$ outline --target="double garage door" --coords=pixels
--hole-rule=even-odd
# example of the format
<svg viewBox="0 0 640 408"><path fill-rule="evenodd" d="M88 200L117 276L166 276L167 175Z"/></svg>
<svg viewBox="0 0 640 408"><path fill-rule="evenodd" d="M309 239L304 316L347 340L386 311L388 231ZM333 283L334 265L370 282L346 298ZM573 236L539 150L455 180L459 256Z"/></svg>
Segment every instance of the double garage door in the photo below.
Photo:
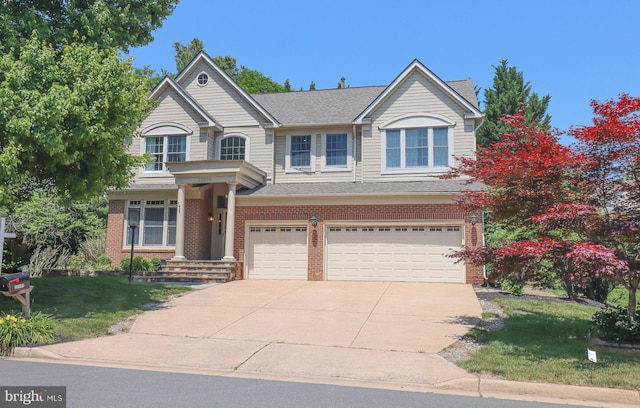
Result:
<svg viewBox="0 0 640 408"><path fill-rule="evenodd" d="M462 230L460 226L443 225L435 226L423 225L391 226L368 225L326 227L324 266L327 280L383 281L444 282L464 283L464 265L447 256L454 250L459 249L462 243ZM307 227L285 226L273 227L250 227L248 240L247 269L249 279L307 279L308 258Z"/></svg>

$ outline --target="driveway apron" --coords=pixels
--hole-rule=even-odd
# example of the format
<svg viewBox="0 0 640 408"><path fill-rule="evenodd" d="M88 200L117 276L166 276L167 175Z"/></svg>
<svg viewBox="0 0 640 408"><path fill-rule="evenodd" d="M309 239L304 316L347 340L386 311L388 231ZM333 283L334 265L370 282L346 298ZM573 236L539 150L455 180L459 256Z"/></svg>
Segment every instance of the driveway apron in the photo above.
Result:
<svg viewBox="0 0 640 408"><path fill-rule="evenodd" d="M478 379L438 356L438 352L453 343L477 323L481 315L481 308L471 285L391 282L274 281L242 280L198 290L163 304L159 309L146 312L139 316L128 333L68 343L39 347L40 352L68 361L76 360L183 370L196 370L231 375L331 378L436 385L455 380Z"/></svg>

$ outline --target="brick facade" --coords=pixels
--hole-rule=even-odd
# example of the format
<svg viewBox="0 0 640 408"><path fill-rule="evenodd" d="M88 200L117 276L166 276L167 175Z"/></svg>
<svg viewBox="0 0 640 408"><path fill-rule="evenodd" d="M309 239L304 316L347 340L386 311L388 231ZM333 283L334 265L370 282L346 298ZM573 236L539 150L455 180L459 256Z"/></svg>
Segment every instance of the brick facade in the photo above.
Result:
<svg viewBox="0 0 640 408"><path fill-rule="evenodd" d="M315 206L271 206L237 207L236 212L234 251L234 256L242 261L241 252L245 247L245 222L250 221L295 221L307 223L309 233L308 272L308 280L323 280L324 246L324 223L336 221L365 221L378 222L394 221L465 220L465 235L467 239L467 245L482 245L478 241L482 235L480 223L472 226L469 220L470 215L460 212L454 205L434 204L406 204L402 205L337 205ZM482 268L471 265L466 265L466 283L480 284L484 281ZM308 220L315 215L318 220L317 226L313 227Z"/></svg>

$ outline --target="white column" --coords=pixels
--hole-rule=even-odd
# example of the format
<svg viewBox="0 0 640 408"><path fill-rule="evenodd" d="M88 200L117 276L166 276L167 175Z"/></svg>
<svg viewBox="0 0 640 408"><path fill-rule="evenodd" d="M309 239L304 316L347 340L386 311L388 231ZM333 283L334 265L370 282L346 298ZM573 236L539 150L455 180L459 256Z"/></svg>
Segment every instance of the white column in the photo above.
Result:
<svg viewBox="0 0 640 408"><path fill-rule="evenodd" d="M177 208L176 231L176 244L175 255L171 260L182 260L186 259L184 255L184 242L185 220L185 186L181 183L178 187L178 204Z"/></svg>
<svg viewBox="0 0 640 408"><path fill-rule="evenodd" d="M227 202L227 217L226 224L225 247L224 255L223 260L228 261L235 261L235 257L233 256L234 238L235 216L235 207L236 185L235 183L229 183Z"/></svg>

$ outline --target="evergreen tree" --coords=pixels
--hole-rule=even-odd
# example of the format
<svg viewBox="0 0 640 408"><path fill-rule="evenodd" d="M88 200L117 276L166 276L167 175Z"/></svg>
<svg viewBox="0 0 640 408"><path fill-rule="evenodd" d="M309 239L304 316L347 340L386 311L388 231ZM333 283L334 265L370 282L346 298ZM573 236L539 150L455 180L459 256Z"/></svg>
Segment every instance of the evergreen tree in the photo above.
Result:
<svg viewBox="0 0 640 408"><path fill-rule="evenodd" d="M287 78L284 83L284 91L287 92L291 92L292 90L292 88L289 79Z"/></svg>
<svg viewBox="0 0 640 408"><path fill-rule="evenodd" d="M309 86L309 90L311 91L316 90L316 86L314 81L311 81L310 85Z"/></svg>
<svg viewBox="0 0 640 408"><path fill-rule="evenodd" d="M484 90L484 108L485 120L482 126L477 131L477 144L486 146L500 139L500 135L512 130L511 126L499 120L505 114L514 115L524 106L524 117L527 122L534 120L542 127L546 129L550 127L551 118L546 112L551 96L547 95L541 98L535 92L531 93L531 84L524 81L524 77L522 72L517 71L516 67L508 67L508 60L502 60L498 66L494 66L495 74L493 81L493 88Z"/></svg>

